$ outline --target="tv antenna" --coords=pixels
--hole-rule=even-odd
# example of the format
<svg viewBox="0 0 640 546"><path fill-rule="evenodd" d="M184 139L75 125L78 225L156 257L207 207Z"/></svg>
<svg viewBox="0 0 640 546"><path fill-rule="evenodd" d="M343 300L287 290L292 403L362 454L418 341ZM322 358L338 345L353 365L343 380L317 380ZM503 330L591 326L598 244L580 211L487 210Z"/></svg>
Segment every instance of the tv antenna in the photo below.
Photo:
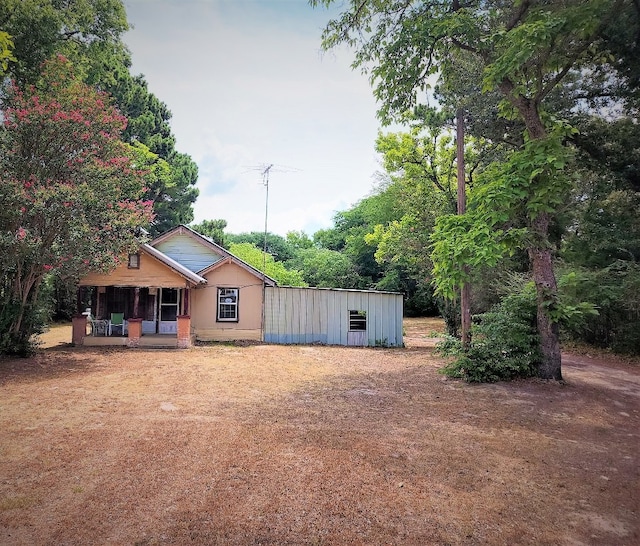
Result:
<svg viewBox="0 0 640 546"><path fill-rule="evenodd" d="M266 274L266 260L267 244L268 222L268 206L269 184L269 176L271 171L274 166L273 164L270 164L264 168L262 172L262 183L266 190L265 199L265 212L264 233L263 256L263 275Z"/></svg>
<svg viewBox="0 0 640 546"><path fill-rule="evenodd" d="M264 230L263 253L263 268L262 272L263 276L262 297L262 319L261 321L262 341L265 341L264 337L265 321L266 308L265 304L266 300L266 265L267 247L268 225L268 209L269 187L270 172L292 172L300 170L291 167L277 166L273 164L269 164L253 168L253 170L258 170L261 172L262 180L262 184L265 188L265 211Z"/></svg>
<svg viewBox="0 0 640 546"><path fill-rule="evenodd" d="M262 184L265 188L265 209L264 232L263 250L264 254L263 259L263 273L266 266L266 261L268 226L268 216L269 194L269 181L271 172L280 172L284 173L301 171L299 169L286 166L271 164L264 164L248 168L251 170L259 171L262 178Z"/></svg>

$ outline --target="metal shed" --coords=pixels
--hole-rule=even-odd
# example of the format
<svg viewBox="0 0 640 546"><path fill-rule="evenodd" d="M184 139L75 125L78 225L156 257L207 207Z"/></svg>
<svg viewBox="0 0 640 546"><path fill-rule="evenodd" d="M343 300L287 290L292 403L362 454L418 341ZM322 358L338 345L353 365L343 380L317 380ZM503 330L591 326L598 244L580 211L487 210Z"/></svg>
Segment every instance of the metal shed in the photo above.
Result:
<svg viewBox="0 0 640 546"><path fill-rule="evenodd" d="M303 344L318 343L332 345L367 346L403 346L403 296L401 293L339 289L285 287L267 286L265 290L264 342L290 344Z"/></svg>

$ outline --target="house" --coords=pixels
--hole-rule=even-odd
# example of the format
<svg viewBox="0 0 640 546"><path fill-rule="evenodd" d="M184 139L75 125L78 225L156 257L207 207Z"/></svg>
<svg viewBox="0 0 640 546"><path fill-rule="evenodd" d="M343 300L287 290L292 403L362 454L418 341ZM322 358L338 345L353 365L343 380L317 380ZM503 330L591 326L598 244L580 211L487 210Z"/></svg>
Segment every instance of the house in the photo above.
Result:
<svg viewBox="0 0 640 546"><path fill-rule="evenodd" d="M78 345L106 345L187 347L194 341L261 340L274 343L318 343L352 345L402 346L402 295L388 292L281 287L274 280L235 256L219 245L185 225L181 225L140 246L138 252L130 255L110 274L92 273L80 280L78 299L90 320L80 315L74 319L73 342ZM122 324L113 321L115 317L123 318Z"/></svg>

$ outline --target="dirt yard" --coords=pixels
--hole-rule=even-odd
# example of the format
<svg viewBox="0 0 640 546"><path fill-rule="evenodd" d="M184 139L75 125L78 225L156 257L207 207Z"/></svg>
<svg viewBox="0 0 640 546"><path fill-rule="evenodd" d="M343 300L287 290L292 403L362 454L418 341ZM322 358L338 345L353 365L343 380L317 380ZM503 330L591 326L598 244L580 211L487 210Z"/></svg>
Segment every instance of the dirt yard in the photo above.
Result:
<svg viewBox="0 0 640 546"><path fill-rule="evenodd" d="M56 328L44 336L45 346L35 358L0 362L0 541L1 545L330 545L640 545L640 364L566 354L563 384L532 381L476 386L445 378L437 372L443 362L433 354L433 339L441 323L416 320L407 322L407 349L371 349L310 346L216 345L185 350L100 350L68 347L70 328Z"/></svg>

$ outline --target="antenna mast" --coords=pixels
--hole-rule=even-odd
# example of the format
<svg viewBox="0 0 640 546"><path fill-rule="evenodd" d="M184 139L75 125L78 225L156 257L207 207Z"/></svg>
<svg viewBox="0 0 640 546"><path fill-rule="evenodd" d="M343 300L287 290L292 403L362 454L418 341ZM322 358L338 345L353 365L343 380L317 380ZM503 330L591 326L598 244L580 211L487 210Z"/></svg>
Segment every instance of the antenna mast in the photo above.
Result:
<svg viewBox="0 0 640 546"><path fill-rule="evenodd" d="M266 300L265 302L266 294L266 262L267 244L268 222L268 203L269 181L269 176L270 172L273 167L273 164L269 164L262 172L262 182L266 189L265 202L265 214L264 233L263 256L263 266L262 301L262 308L261 327L262 333L261 337L263 342L265 341L265 334L264 330L265 326Z"/></svg>
<svg viewBox="0 0 640 546"><path fill-rule="evenodd" d="M268 211L269 180L270 172L274 165L270 163L262 172L262 182L266 189L265 204L265 217L264 230L263 261L263 274L266 274L266 257L267 245Z"/></svg>

